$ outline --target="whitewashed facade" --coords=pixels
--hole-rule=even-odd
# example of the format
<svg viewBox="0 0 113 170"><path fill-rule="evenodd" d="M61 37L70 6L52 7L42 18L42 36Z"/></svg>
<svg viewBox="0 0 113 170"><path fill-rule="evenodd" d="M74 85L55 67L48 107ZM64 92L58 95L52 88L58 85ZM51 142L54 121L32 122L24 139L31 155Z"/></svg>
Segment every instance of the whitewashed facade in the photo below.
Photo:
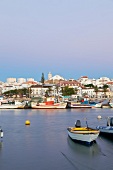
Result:
<svg viewBox="0 0 113 170"><path fill-rule="evenodd" d="M21 84L27 81L26 80L25 78L19 78L18 77L17 82Z"/></svg>
<svg viewBox="0 0 113 170"><path fill-rule="evenodd" d="M7 78L7 83L16 83L16 78Z"/></svg>

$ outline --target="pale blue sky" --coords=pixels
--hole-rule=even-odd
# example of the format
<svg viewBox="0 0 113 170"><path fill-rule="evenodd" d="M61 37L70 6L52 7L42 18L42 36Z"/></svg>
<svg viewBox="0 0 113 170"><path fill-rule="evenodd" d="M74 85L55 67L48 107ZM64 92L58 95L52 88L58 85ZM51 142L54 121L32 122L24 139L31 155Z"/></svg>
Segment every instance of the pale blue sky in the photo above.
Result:
<svg viewBox="0 0 113 170"><path fill-rule="evenodd" d="M102 76L113 78L113 9L113 0L0 0L0 80L5 81L7 77L15 77L17 78L22 77L26 78L31 77L35 78L35 80L39 81L43 72L46 78L49 71L54 75L58 74L66 78L73 78L78 79L81 75L86 75L90 78L98 78Z"/></svg>

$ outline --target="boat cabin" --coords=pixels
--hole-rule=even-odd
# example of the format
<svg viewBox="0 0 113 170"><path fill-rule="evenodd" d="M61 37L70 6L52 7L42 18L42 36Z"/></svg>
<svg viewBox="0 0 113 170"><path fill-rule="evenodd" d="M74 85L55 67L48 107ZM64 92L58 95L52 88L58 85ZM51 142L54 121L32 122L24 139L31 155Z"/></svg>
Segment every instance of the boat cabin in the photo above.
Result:
<svg viewBox="0 0 113 170"><path fill-rule="evenodd" d="M107 124L107 126L113 126L113 117L108 117Z"/></svg>

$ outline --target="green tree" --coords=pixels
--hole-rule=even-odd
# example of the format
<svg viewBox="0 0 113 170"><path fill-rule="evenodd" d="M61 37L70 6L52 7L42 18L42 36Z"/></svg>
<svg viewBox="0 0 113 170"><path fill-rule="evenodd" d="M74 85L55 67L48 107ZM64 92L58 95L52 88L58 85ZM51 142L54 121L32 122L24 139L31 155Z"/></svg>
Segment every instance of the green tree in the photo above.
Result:
<svg viewBox="0 0 113 170"><path fill-rule="evenodd" d="M44 77L44 73L42 73L41 79L41 83L44 84L45 78Z"/></svg>
<svg viewBox="0 0 113 170"><path fill-rule="evenodd" d="M69 96L75 94L75 92L74 88L70 88L67 86L66 86L62 89L63 95L64 96Z"/></svg>
<svg viewBox="0 0 113 170"><path fill-rule="evenodd" d="M108 86L108 85L104 84L103 87L104 95L106 98L106 94Z"/></svg>
<svg viewBox="0 0 113 170"><path fill-rule="evenodd" d="M94 85L92 84L83 85L86 87L93 88L94 88Z"/></svg>
<svg viewBox="0 0 113 170"><path fill-rule="evenodd" d="M88 95L87 93L83 93L82 96L84 97Z"/></svg>
<svg viewBox="0 0 113 170"><path fill-rule="evenodd" d="M22 96L25 95L27 96L28 95L28 91L30 91L26 88L22 89L19 89L11 90L4 92L4 95L10 96L10 97L14 95L16 95L16 98L18 94L20 97L24 97Z"/></svg>
<svg viewBox="0 0 113 170"><path fill-rule="evenodd" d="M79 89L75 88L75 94L77 94L78 90Z"/></svg>
<svg viewBox="0 0 113 170"><path fill-rule="evenodd" d="M99 90L97 86L98 85L94 86L94 90L96 94L96 97L97 99L97 95Z"/></svg>
<svg viewBox="0 0 113 170"><path fill-rule="evenodd" d="M51 96L52 88L50 86L46 91L45 95L47 96L45 97Z"/></svg>

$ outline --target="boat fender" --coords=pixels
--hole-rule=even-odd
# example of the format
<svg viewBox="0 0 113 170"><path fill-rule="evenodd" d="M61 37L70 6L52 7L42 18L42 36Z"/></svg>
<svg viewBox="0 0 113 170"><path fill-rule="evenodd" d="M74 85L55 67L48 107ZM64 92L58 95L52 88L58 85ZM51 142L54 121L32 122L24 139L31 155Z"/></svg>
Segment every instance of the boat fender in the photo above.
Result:
<svg viewBox="0 0 113 170"><path fill-rule="evenodd" d="M2 129L0 130L1 138L3 138L3 130Z"/></svg>
<svg viewBox="0 0 113 170"><path fill-rule="evenodd" d="M95 128L99 130L100 127L98 126Z"/></svg>
<svg viewBox="0 0 113 170"><path fill-rule="evenodd" d="M101 115L98 115L97 119L98 117L98 119L102 119Z"/></svg>
<svg viewBox="0 0 113 170"><path fill-rule="evenodd" d="M76 120L75 122L75 128L76 126Z"/></svg>

